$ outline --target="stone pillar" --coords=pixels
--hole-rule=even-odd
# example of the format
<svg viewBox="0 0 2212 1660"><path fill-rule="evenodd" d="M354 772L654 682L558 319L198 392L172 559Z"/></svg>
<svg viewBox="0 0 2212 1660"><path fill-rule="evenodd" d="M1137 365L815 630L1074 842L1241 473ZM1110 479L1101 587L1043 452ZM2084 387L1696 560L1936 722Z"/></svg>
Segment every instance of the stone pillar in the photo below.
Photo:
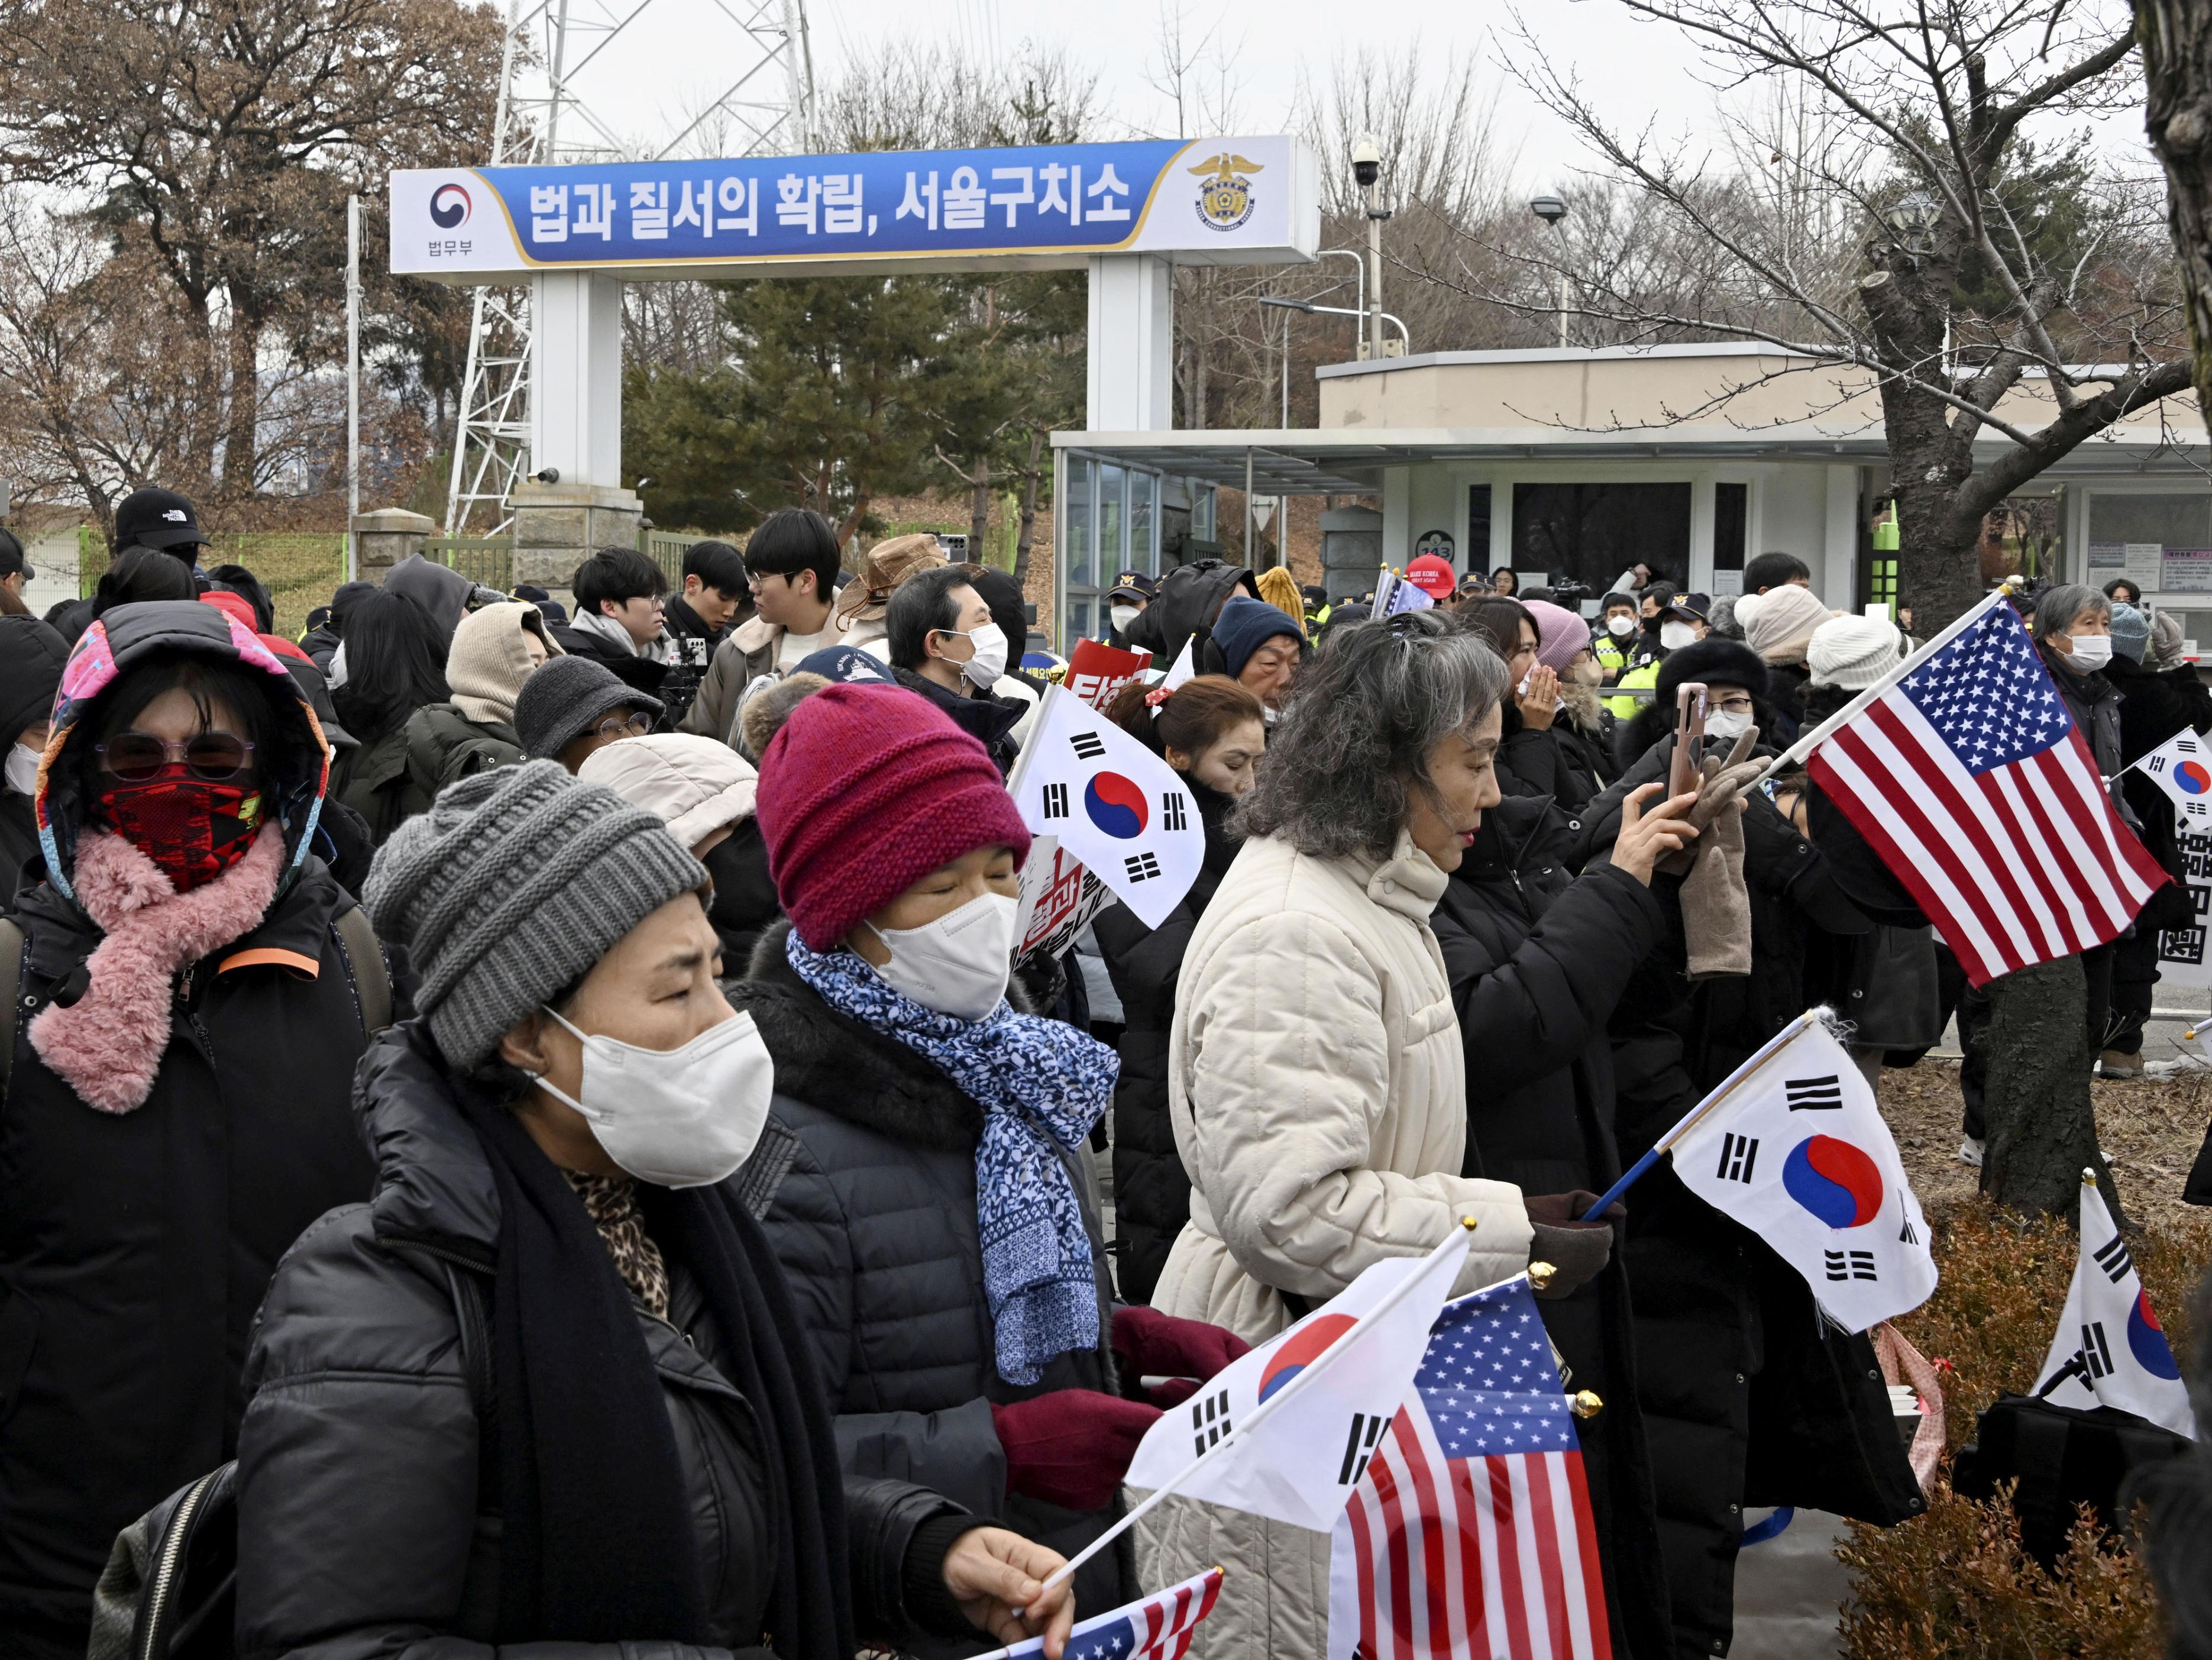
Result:
<svg viewBox="0 0 2212 1660"><path fill-rule="evenodd" d="M526 477L518 483L509 498L514 539L511 585L536 584L559 596L566 593L574 569L595 550L610 546L636 547L643 511L641 499L633 491L621 488L563 482L546 485Z"/></svg>
<svg viewBox="0 0 2212 1660"><path fill-rule="evenodd" d="M1376 586L1382 562L1383 514L1354 503L1323 513L1320 520L1324 587L1331 603L1358 595Z"/></svg>
<svg viewBox="0 0 2212 1660"><path fill-rule="evenodd" d="M357 579L380 584L392 566L422 550L436 527L429 517L402 508L388 508L360 514L350 521L356 546Z"/></svg>

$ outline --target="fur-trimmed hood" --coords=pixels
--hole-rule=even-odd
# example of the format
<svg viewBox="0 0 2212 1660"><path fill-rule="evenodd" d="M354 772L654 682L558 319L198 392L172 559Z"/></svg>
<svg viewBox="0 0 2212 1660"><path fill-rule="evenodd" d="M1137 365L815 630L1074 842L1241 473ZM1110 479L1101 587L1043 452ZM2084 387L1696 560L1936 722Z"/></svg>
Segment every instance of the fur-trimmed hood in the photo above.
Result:
<svg viewBox="0 0 2212 1660"><path fill-rule="evenodd" d="M982 1133L984 1110L922 1055L832 1008L790 967L785 947L792 924L783 920L762 936L742 982L726 982L723 989L734 1006L751 1015L775 1065L775 1091L902 1142L936 1150L973 1152ZM1018 1012L1031 1013L1018 984L1010 982L1006 994Z"/></svg>

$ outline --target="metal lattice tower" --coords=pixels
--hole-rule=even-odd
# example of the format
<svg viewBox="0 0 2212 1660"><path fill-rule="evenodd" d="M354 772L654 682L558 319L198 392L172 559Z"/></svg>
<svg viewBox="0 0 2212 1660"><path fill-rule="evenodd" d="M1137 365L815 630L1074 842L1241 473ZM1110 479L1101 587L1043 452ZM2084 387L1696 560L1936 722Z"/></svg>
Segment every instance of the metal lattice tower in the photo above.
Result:
<svg viewBox="0 0 2212 1660"><path fill-rule="evenodd" d="M814 87L804 0L512 0L489 161L494 167L664 159L691 152L731 157L804 152L814 140ZM469 344L446 514L447 535L497 534L508 525L507 497L529 469L529 289L477 288L473 292ZM674 103L653 58L654 34L664 33L684 64L714 64L714 82L696 101ZM678 108L673 136L624 131L615 113L626 106L655 112Z"/></svg>

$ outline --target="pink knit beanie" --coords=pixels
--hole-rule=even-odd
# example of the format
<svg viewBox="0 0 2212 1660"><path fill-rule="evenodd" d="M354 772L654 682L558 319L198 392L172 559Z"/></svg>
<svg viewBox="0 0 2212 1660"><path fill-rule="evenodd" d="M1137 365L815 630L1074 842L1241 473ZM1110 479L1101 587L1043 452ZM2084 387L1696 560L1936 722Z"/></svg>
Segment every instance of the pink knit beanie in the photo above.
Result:
<svg viewBox="0 0 2212 1660"><path fill-rule="evenodd" d="M1575 611L1540 600L1522 602L1536 623L1539 633L1538 660L1540 665L1563 676L1572 660L1591 644L1590 625Z"/></svg>
<svg viewBox="0 0 2212 1660"><path fill-rule="evenodd" d="M833 684L799 702L761 761L757 813L780 900L804 942L818 952L835 948L863 920L932 871L984 846L1010 845L1018 861L1026 857L1031 838L985 748L922 697L900 688Z"/></svg>

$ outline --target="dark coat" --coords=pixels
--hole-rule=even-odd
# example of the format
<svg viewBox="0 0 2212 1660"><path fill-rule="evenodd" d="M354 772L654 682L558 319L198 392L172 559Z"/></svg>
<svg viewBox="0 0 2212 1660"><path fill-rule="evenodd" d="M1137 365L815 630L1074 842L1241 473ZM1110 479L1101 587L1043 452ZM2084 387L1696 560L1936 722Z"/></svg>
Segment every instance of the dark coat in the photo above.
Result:
<svg viewBox="0 0 2212 1660"><path fill-rule="evenodd" d="M926 698L985 747L1003 778L1010 774L1019 754L1019 746L1012 733L1026 712L1026 706L1012 700L949 690L927 677L910 670L893 669L898 684Z"/></svg>
<svg viewBox="0 0 2212 1660"><path fill-rule="evenodd" d="M1491 810L1432 915L1468 1055L1468 1143L1462 1174L1515 1183L1527 1194L1605 1190L1620 1173L1607 1020L1639 964L1665 931L1665 906L1638 881L1606 865L1576 878L1565 857L1570 837L1559 810L1540 801L1510 797ZM1628 1655L1663 1655L1668 1648L1668 1599L1642 1417L1637 1408L1634 1342L1626 1274L1619 1262L1567 1298L1539 1303L1547 1332L1571 1370L1570 1388L1595 1389L1608 1407L1579 1428L1616 1641Z"/></svg>
<svg viewBox="0 0 2212 1660"><path fill-rule="evenodd" d="M246 1371L252 1402L239 1438L239 1629L240 1652L327 1657L367 1654L442 1655L489 1640L496 1628L501 1553L496 1484L480 1489L480 1423L458 1306L457 1279L473 1274L489 1303L500 1230L497 1189L480 1143L453 1102L435 1046L411 1022L381 1038L363 1061L357 1091L362 1138L376 1150L376 1198L331 1212L301 1237L271 1284ZM751 1408L717 1368L717 1331L680 1259L670 1257L671 1318L639 1312L640 1332L659 1378L692 1510L714 1643L739 1649L759 1644L775 1523ZM952 1506L902 1481L848 1481L845 1492L856 1614L864 1632L905 1636L900 1571L917 1527ZM571 1660L678 1660L701 1653L672 1643L563 1647ZM805 1346L793 1346L793 1366L810 1387ZM542 1652L527 1645L501 1650L512 1657Z"/></svg>
<svg viewBox="0 0 2212 1660"><path fill-rule="evenodd" d="M659 699L671 666L627 650L599 633L569 625L550 625L547 632L565 654L598 661L629 687ZM661 729L672 729L672 722L665 722ZM696 696L696 680L691 688Z"/></svg>
<svg viewBox="0 0 2212 1660"><path fill-rule="evenodd" d="M1125 1025L1119 1045L1121 1065L1114 1098L1113 1164L1120 1293L1130 1304L1148 1304L1170 1249L1189 1216L1190 1182L1176 1147L1169 1110L1168 1048L1180 968L1195 927L1242 843L1225 827L1235 800L1187 778L1206 830L1206 854L1190 891L1158 928L1148 928L1126 906L1116 903L1097 915L1092 928L1114 988L1123 1006Z"/></svg>
<svg viewBox="0 0 2212 1660"><path fill-rule="evenodd" d="M20 887L27 891L42 879L43 866L36 829L33 805L31 799L0 786L0 915L11 909Z"/></svg>
<svg viewBox="0 0 2212 1660"><path fill-rule="evenodd" d="M1551 727L1540 729L1526 725L1516 706L1510 699L1502 705L1502 733L1495 764L1500 788L1508 797L1531 798L1551 801L1569 813L1585 806L1600 790L1599 776L1582 733L1573 726L1569 711L1559 710Z"/></svg>
<svg viewBox="0 0 2212 1660"><path fill-rule="evenodd" d="M518 736L509 723L471 721L452 702L432 704L415 711L405 725L407 783L402 795L403 818L426 811L441 789L461 778L499 765L519 764L526 758Z"/></svg>
<svg viewBox="0 0 2212 1660"><path fill-rule="evenodd" d="M1237 592L1258 599L1257 578L1250 569L1208 556L1173 570L1162 579L1157 593L1125 633L1128 648L1152 651L1156 665L1171 665L1192 635L1203 633L1205 642L1210 643L1210 627L1225 601Z"/></svg>
<svg viewBox="0 0 2212 1660"><path fill-rule="evenodd" d="M708 915L721 944L724 975L732 980L742 978L762 936L781 915L779 897L769 870L764 838L757 818L750 814L731 826L732 836L708 853L705 862L714 885Z"/></svg>
<svg viewBox="0 0 2212 1660"><path fill-rule="evenodd" d="M351 902L319 860L311 860L255 930L188 971L161 1070L144 1105L121 1116L93 1110L40 1061L23 1032L102 937L97 926L49 885L26 894L16 914L27 935L26 988L10 1088L0 1121L0 1629L73 1634L81 1652L91 1591L117 1532L172 1491L230 1456L247 1395L239 1381L254 1314L281 1254L318 1214L368 1195L374 1174L347 1098L353 1063L368 1042L360 1000L332 921ZM318 964L314 979L268 964L224 970L218 962L260 948L285 952Z"/></svg>
<svg viewBox="0 0 2212 1660"><path fill-rule="evenodd" d="M1109 1336L1113 1292L1097 1219L1085 1212L1095 1255L1102 1336L1097 1349L1056 1357L1034 1386L1008 1385L996 1372L993 1323L985 1293L975 1195L975 1152L984 1112L919 1053L834 1011L788 967L785 923L767 934L732 1001L752 1016L776 1064L771 1129L744 1177L791 1286L833 1414L845 1468L857 1476L899 1476L935 1489L967 1509L1071 1555L1112 1521L1113 1510L1082 1514L1006 1493L1006 1464L989 1408L1063 1389L1117 1391ZM1120 1552L1106 1551L1077 1575L1079 1606L1101 1612L1137 1594ZM1064 1157L1079 1195L1090 1185L1074 1155Z"/></svg>
<svg viewBox="0 0 2212 1660"><path fill-rule="evenodd" d="M410 727L404 723L339 757L332 768L331 794L361 817L374 845L380 846L410 813L410 796L419 796L421 787L412 782L410 771Z"/></svg>
<svg viewBox="0 0 2212 1660"><path fill-rule="evenodd" d="M2212 696L2191 666L2161 673L2123 655L2116 655L2106 673L2122 697L2118 710L2122 763L2130 766L2183 730L2212 731ZM2138 771L2129 771L2122 782L2125 798L2141 825L2146 848L2175 881L2153 896L2144 913L2154 927L2176 928L2195 924L2174 806L2160 786Z"/></svg>
<svg viewBox="0 0 2212 1660"><path fill-rule="evenodd" d="M2036 646L2075 726L2089 745L2101 775L2114 779L2124 764L2120 691L2106 671L2082 676L2073 669L2063 657L2039 639ZM2133 812L2118 782L2111 787L2114 803L2131 828L2136 827Z"/></svg>
<svg viewBox="0 0 2212 1660"><path fill-rule="evenodd" d="M665 610L665 630L671 647L671 658L658 691L654 693L666 706L663 730L678 730L711 665L714 649L750 609L749 604L730 626L711 630L680 595L670 598Z"/></svg>

